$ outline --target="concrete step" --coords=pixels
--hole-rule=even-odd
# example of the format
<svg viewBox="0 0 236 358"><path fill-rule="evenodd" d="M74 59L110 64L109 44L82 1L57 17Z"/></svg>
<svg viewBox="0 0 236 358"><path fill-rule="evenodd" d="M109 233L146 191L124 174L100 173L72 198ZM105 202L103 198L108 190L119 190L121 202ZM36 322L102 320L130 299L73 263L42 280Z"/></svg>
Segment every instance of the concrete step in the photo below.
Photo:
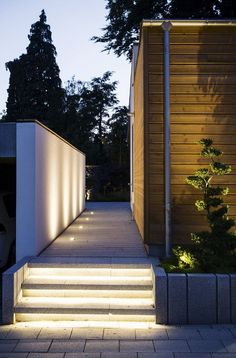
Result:
<svg viewBox="0 0 236 358"><path fill-rule="evenodd" d="M34 290L81 290L108 291L106 290L113 291L131 291L129 290L138 291L152 291L152 284L147 285L135 284L137 285L117 284L96 284L98 283L92 284L80 284L73 282L68 282L65 284L64 282L60 283L52 282L45 282L45 280L32 280L26 279L21 286L23 290L27 289Z"/></svg>
<svg viewBox="0 0 236 358"><path fill-rule="evenodd" d="M105 308L101 305L94 308L92 307L81 307L76 305L72 307L68 305L60 305L45 303L30 303L18 302L14 309L17 321L22 320L28 321L33 320L47 320L48 316L53 320L58 320L62 321L67 320L75 320L84 321L88 320L99 321L115 320L128 321L150 321L154 322L155 318L155 308L148 306L131 306L133 307L125 306L121 308L119 305L113 305L113 307Z"/></svg>
<svg viewBox="0 0 236 358"><path fill-rule="evenodd" d="M29 288L22 288L22 296L25 297L93 297L96 295L97 298L141 298L152 298L153 294L152 289L148 287L142 290L138 288L136 289L129 289L129 286L125 289L120 288L116 286L108 287L105 289L98 289L96 290L92 289L88 289L87 285L84 289L73 289L59 285L52 289L50 284L45 287L45 285L43 289L42 286L36 286L34 284L26 286ZM24 283L22 287L25 287Z"/></svg>
<svg viewBox="0 0 236 358"><path fill-rule="evenodd" d="M104 276L49 276L41 276L29 276L26 282L30 281L38 284L61 284L68 285L72 284L77 285L89 285L98 286L102 285L129 286L152 286L152 282L151 278L141 277L126 277Z"/></svg>
<svg viewBox="0 0 236 358"><path fill-rule="evenodd" d="M115 325L120 322L123 324L126 323L131 324L131 322L136 324L135 327L141 327L145 322L149 323L154 324L156 317L156 311L141 312L141 314L136 312L124 312L124 310L120 310L107 312L96 311L94 310L87 313L85 311L81 312L81 310L72 313L64 312L57 313L53 313L48 311L48 312L43 311L39 311L32 313L23 313L23 310L21 313L17 312L15 314L15 318L17 322L27 322L44 321L48 322L57 321L81 321L84 323L89 324L90 327L94 326L98 326L104 327L108 323L112 323L111 328Z"/></svg>
<svg viewBox="0 0 236 358"><path fill-rule="evenodd" d="M57 307L64 308L62 307L85 308L106 308L104 309L113 308L125 308L123 309L132 308L136 308L140 309L147 308L153 308L153 302L152 298L120 298L112 297L114 298L90 297L23 297L17 302L21 306L25 306L36 307L40 306Z"/></svg>
<svg viewBox="0 0 236 358"><path fill-rule="evenodd" d="M116 277L134 277L135 280L137 276L143 278L141 277L151 278L151 272L150 268L121 268L101 267L103 268L97 267L56 267L48 267L42 266L44 267L30 267L29 272L29 276L46 276L44 277L53 276L94 276L98 277L99 276L103 277L107 276Z"/></svg>

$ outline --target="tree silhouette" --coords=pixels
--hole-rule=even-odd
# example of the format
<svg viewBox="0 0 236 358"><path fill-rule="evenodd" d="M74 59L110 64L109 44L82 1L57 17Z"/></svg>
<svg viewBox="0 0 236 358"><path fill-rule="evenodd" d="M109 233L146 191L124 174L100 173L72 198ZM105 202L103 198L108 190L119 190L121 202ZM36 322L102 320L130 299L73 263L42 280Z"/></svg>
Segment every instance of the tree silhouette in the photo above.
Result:
<svg viewBox="0 0 236 358"><path fill-rule="evenodd" d="M91 39L98 43L106 44L104 50L110 52L112 49L116 55L120 57L123 53L130 60L132 57L132 53L133 43L139 39L139 30L142 19L205 19L215 19L219 18L226 19L234 19L236 15L236 0L107 0L106 7L108 13L106 17L107 25L103 28L103 32L102 36L95 36Z"/></svg>
<svg viewBox="0 0 236 358"><path fill-rule="evenodd" d="M18 59L6 63L6 67L10 72L10 76L8 94L6 120L11 121L31 119L37 119L56 131L60 130L61 126L60 121L62 117L64 105L64 91L61 86L61 81L59 75L59 68L56 62L56 49L52 42L52 37L50 27L46 22L45 10L42 10L39 20L31 26L30 33L28 37L30 42L26 50L26 54L22 54Z"/></svg>

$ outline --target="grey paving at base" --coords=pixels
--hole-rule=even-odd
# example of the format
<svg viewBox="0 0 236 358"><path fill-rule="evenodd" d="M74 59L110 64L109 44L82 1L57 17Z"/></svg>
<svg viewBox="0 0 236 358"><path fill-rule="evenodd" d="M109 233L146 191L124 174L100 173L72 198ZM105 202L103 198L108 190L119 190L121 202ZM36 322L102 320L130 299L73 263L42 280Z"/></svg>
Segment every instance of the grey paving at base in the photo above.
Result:
<svg viewBox="0 0 236 358"><path fill-rule="evenodd" d="M9 326L0 326L0 357L11 358L42 358L76 358L177 358L236 358L236 329L235 325L203 326L173 326L155 325L151 328L134 329L114 328L64 327L33 327L18 324Z"/></svg>

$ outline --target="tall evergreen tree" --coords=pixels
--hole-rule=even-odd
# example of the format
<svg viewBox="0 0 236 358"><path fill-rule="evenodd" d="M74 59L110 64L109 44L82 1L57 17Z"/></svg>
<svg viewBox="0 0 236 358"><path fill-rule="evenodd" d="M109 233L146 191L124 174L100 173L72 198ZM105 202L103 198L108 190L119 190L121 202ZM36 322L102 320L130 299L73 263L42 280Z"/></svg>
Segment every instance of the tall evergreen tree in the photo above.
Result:
<svg viewBox="0 0 236 358"><path fill-rule="evenodd" d="M27 53L22 55L17 59L6 63L6 67L10 72L7 107L7 113L6 120L11 121L29 119L38 119L56 131L60 131L61 126L60 121L63 112L64 104L64 91L61 86L61 81L59 75L59 68L56 62L56 49L52 42L52 35L50 30L50 26L46 23L46 18L45 11L42 10L39 20L31 26L30 33L28 37L30 42L27 48Z"/></svg>

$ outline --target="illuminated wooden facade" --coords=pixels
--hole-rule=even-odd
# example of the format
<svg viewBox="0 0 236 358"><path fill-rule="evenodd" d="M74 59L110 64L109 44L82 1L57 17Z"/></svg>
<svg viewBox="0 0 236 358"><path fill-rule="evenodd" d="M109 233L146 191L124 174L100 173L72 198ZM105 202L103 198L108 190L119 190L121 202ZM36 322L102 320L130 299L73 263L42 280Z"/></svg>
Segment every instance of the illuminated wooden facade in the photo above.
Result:
<svg viewBox="0 0 236 358"><path fill-rule="evenodd" d="M189 243L190 232L204 229L204 218L202 214L197 212L194 206L194 202L199 195L197 191L185 183L186 176L193 174L196 169L204 165L204 161L199 158L200 147L196 142L204 137L212 138L216 146L224 152L223 161L232 165L233 170L232 174L224 178L219 178L219 182L229 185L230 194L226 200L230 205L230 216L236 219L236 22L171 21L172 27L169 33L170 47L170 100L171 188L172 238L173 243ZM145 244L151 249L161 249L165 243L164 230L165 225L164 212L164 150L163 107L164 96L163 81L163 30L161 21L143 21L141 28L141 37L136 58L133 61L133 76L131 90L131 101L132 169L132 196L132 204L133 214Z"/></svg>

